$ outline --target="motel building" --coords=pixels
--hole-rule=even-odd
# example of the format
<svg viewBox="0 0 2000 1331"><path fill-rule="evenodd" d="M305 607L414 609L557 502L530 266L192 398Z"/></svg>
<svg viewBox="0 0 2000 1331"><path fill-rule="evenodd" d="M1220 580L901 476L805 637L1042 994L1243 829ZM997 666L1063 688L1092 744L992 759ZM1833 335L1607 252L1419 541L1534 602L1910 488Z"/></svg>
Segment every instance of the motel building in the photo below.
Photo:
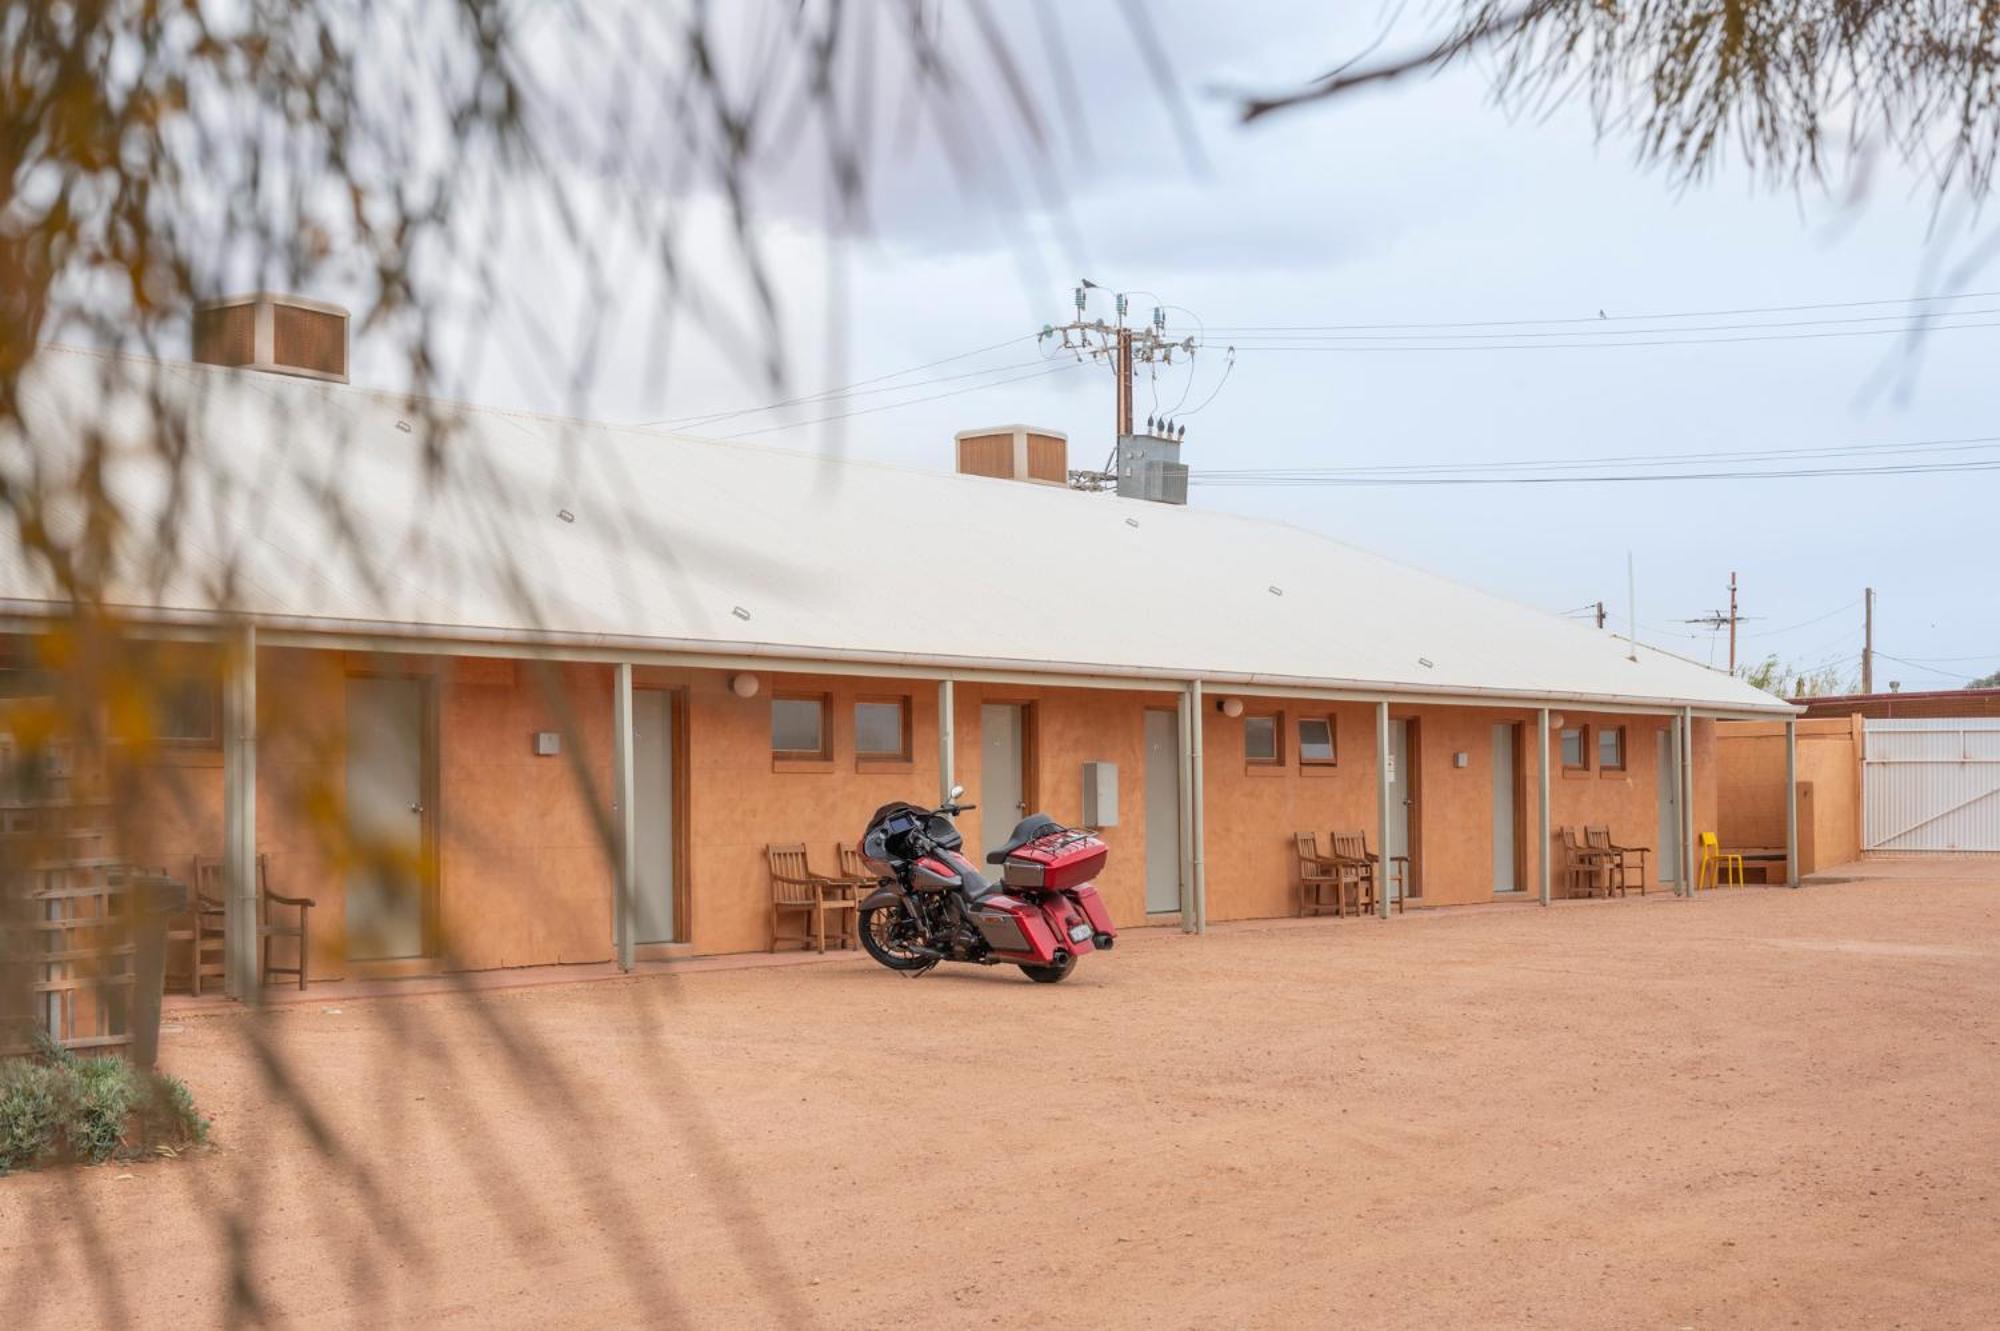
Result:
<svg viewBox="0 0 2000 1331"><path fill-rule="evenodd" d="M100 433L114 442L107 482L131 515L115 547L114 607L149 642L151 669L186 676L157 742L115 779L117 856L193 880L201 858L226 908L228 991L256 992L257 859L270 892L311 899L311 980L760 951L774 946L768 845L803 844L814 872L833 874L875 807L966 786L968 850L993 848L1030 811L1098 828L1112 850L1100 888L1121 929L1286 917L1301 911L1298 833L1353 833L1407 861L1399 903L1413 909L1564 896L1564 827L1606 826L1617 844L1649 847L1649 890L1684 884L1699 833L1717 827L1716 721L1791 718L1796 709L1719 672L1289 525L1065 487L1062 435L1014 427L966 433L927 470L404 397L345 384L345 320L272 349L268 328L322 309L251 304L250 324L196 336L205 363L175 365L48 347L26 377L24 407L43 458ZM17 667L72 610L41 571L13 560L1 571ZM172 514L173 558L153 543L167 493L150 438L161 401L185 422L198 456ZM446 429L434 470L423 416Z"/></svg>

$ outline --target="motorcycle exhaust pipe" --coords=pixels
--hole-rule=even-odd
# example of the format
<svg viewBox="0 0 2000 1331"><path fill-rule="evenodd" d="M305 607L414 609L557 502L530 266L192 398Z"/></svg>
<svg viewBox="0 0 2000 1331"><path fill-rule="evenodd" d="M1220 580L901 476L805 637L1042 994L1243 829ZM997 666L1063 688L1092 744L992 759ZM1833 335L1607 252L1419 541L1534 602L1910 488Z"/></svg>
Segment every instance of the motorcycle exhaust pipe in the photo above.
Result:
<svg viewBox="0 0 2000 1331"><path fill-rule="evenodd" d="M1115 936L1103 933L1099 933L1093 936L1094 946L1099 950L1111 950L1115 943Z"/></svg>

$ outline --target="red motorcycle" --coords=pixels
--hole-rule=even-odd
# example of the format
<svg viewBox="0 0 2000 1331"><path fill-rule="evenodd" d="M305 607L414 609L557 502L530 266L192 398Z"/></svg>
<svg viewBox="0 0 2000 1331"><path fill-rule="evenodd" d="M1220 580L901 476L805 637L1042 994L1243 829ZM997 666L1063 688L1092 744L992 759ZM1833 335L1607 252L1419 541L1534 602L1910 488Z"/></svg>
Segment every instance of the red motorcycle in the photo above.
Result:
<svg viewBox="0 0 2000 1331"><path fill-rule="evenodd" d="M1113 947L1116 929L1092 881L1104 865L1109 849L1092 833L1065 828L1043 814L1020 821L1006 844L988 855L988 863L1001 866L1001 882L992 884L961 852L962 837L950 819L977 806L956 803L964 788L953 787L950 801L931 811L901 801L885 805L872 816L860 844L861 855L880 878L880 887L859 904L859 933L866 951L883 966L915 976L944 961L1017 965L1034 982L1057 983L1070 975L1080 954Z"/></svg>

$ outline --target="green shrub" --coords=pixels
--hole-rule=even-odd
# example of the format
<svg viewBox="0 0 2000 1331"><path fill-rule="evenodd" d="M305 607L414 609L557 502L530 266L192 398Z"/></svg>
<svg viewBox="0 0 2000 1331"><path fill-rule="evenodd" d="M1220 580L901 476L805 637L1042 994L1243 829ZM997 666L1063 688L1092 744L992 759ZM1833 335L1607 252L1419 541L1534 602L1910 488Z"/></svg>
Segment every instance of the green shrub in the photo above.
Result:
<svg viewBox="0 0 2000 1331"><path fill-rule="evenodd" d="M202 1144L210 1126L198 1113L188 1088L176 1078L143 1071L116 1057L80 1058L68 1051L45 1044L35 1057L0 1061L0 1174L52 1160L72 1160L95 1163L116 1157L149 1153L162 1146L173 1147Z"/></svg>
<svg viewBox="0 0 2000 1331"><path fill-rule="evenodd" d="M25 1167L55 1153L60 1143L64 1097L61 1083L65 1075L58 1067L22 1060L0 1061L0 1174Z"/></svg>

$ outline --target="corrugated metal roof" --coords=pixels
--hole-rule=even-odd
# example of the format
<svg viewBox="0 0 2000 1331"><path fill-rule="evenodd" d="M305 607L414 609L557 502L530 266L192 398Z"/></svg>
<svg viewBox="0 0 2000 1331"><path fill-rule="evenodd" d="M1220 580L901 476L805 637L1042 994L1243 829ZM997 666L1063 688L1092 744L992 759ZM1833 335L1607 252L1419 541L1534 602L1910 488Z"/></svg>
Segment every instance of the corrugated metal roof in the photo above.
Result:
<svg viewBox="0 0 2000 1331"><path fill-rule="evenodd" d="M121 556L120 602L163 612L205 615L225 607L297 626L410 631L455 637L672 647L948 666L1205 679L1228 683L1691 706L1703 711L1790 713L1788 705L1718 671L1645 648L1631 661L1622 640L1295 527L1201 510L488 409L427 403L452 431L440 476L426 476L408 404L394 395L208 367L153 364L51 347L31 367L22 400L44 458L95 428L136 439L153 418L139 395L106 387L138 371L189 420L200 461L177 513L182 558L169 566L146 533L167 501L160 466L140 449L110 471L113 489L135 514ZM48 602L51 584L16 560L0 572L7 599Z"/></svg>

